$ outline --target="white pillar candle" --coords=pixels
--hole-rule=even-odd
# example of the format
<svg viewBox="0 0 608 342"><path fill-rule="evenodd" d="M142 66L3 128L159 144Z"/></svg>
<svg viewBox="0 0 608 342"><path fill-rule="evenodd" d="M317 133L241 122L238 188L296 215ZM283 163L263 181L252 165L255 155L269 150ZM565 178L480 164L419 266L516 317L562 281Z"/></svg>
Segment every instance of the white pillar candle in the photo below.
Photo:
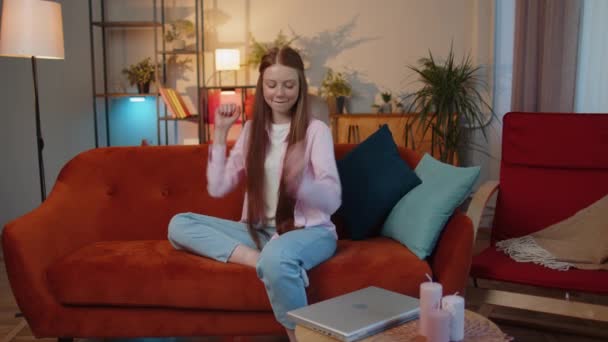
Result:
<svg viewBox="0 0 608 342"><path fill-rule="evenodd" d="M420 286L420 307L419 334L423 336L428 336L428 315L432 309L436 310L440 308L440 304L442 295L442 285L438 283L432 282L423 282Z"/></svg>
<svg viewBox="0 0 608 342"><path fill-rule="evenodd" d="M464 338L464 324L465 320L464 317L465 305L464 298L460 296L456 295L450 295L442 298L441 308L450 313L450 341L462 341Z"/></svg>
<svg viewBox="0 0 608 342"><path fill-rule="evenodd" d="M426 342L450 342L450 313L444 310L432 309L428 314L428 333L426 336Z"/></svg>

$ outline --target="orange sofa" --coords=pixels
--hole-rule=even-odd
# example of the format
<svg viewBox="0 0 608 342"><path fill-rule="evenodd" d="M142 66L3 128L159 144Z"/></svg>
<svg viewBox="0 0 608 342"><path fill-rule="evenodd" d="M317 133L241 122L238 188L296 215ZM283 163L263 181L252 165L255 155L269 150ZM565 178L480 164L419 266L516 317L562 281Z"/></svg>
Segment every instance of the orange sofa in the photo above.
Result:
<svg viewBox="0 0 608 342"><path fill-rule="evenodd" d="M237 336L283 334L283 329L274 319L264 288L253 269L234 264L225 264L172 249L167 240L167 225L173 214L190 211L239 220L244 192L243 187L221 199L213 199L207 194L205 172L209 146L115 147L91 150L78 155L63 168L48 199L33 211L7 224L3 234L3 245L8 276L18 305L36 337L48 337ZM362 241L345 240L344 230L337 221L341 238L335 256L310 271L309 300L315 302L372 285L415 296L427 272L444 285L445 293L464 292L470 266L473 241L473 226L468 217L458 211L450 219L431 258L423 262L401 244L385 237L377 237ZM400 153L406 162L414 168L421 156L409 150L401 149ZM336 158L344 156L355 145L336 145Z"/></svg>

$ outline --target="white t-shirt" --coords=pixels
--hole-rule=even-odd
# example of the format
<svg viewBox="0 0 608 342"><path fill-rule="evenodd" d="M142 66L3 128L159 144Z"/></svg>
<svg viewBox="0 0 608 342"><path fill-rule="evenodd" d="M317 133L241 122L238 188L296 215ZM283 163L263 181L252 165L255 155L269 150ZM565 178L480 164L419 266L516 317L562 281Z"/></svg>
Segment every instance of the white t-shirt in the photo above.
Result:
<svg viewBox="0 0 608 342"><path fill-rule="evenodd" d="M265 212L267 220L269 226L275 226L275 216L278 203L279 189L282 172L282 163L286 150L287 145L286 138L289 133L290 123L285 124L272 124L270 132L270 145L266 156L265 163Z"/></svg>

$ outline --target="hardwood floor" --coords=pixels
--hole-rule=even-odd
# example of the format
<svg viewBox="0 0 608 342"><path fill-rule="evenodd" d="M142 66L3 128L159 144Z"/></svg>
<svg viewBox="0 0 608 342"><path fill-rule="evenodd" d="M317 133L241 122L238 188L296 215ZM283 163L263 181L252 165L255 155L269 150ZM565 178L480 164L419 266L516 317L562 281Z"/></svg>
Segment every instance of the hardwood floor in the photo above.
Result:
<svg viewBox="0 0 608 342"><path fill-rule="evenodd" d="M593 342L608 341L608 324L601 324L593 322L580 320L573 320L562 317L546 315L509 309L497 308L491 317L500 327L504 332L513 337L515 341L530 342ZM13 297L7 278L2 254L0 250L0 342L30 342L35 340L46 342L57 341L53 339L38 339L34 338L23 318L15 317L18 308ZM218 337L205 337L203 338L163 338L117 339L111 342L221 342L226 340ZM235 339L234 341L263 342L283 342L288 340L284 337L256 337L252 338ZM474 298L467 297L467 308L477 311L478 305ZM586 335L591 335L596 337L582 335L567 327L574 327L586 331ZM77 342L101 342L98 340L88 340L82 339ZM476 248L482 248L484 236L480 233L481 243Z"/></svg>

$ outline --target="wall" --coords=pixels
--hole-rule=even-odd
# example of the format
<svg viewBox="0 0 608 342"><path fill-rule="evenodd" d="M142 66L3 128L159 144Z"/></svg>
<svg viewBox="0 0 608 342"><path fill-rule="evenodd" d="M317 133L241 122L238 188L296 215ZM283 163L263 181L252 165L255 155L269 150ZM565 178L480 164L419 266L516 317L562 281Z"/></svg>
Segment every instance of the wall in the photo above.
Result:
<svg viewBox="0 0 608 342"><path fill-rule="evenodd" d="M600 0L586 0L583 4L583 11L582 26L580 32L580 38L577 71L577 78L575 102L575 111L585 113L608 113L608 108L608 68L605 67L608 56L608 41L605 36L608 29L608 23L606 19L608 16L608 2Z"/></svg>
<svg viewBox="0 0 608 342"><path fill-rule="evenodd" d="M481 66L490 91L493 87L494 15L494 2L477 0L431 1L415 0L334 0L330 2L319 0L308 1L252 0L204 1L204 51L205 69L203 77L207 85L218 85L220 74L214 72L214 52L216 48L236 48L241 50L241 61L245 64L251 36L262 43L272 41L280 31L291 37L298 37L293 44L305 55L309 83L313 92L318 88L328 68L345 72L354 89L354 94L347 105L349 111L355 113L369 113L373 103L379 101L380 91L391 91L395 96L409 93L417 87L415 76L406 66L416 64L419 58L427 56L430 50L439 61L446 56L452 43L457 58L470 54L473 64ZM129 30L108 30L108 85L111 90L130 88L119 71L123 67L148 56L154 56L154 35L152 30ZM149 0L132 0L128 1L108 0L106 20L149 20L154 16ZM194 21L193 0L166 0L165 20L186 19ZM196 101L196 78L189 72L170 76L167 85L191 96L193 108ZM170 143L182 143L197 136L196 124L183 122L169 124ZM235 76L239 85L256 84L257 70L244 66ZM222 84L233 84L235 74L225 71ZM97 68L98 87L101 87L101 68ZM486 100L492 103L489 92ZM101 39L96 35L97 46Z"/></svg>
<svg viewBox="0 0 608 342"><path fill-rule="evenodd" d="M213 75L213 51L217 48L239 48L242 56L247 56L249 36L253 36L258 42L272 42L280 31L291 38L297 37L293 45L301 50L306 60L308 81L313 90L319 87L328 68L345 73L353 86L353 95L347 106L350 113L371 113L371 104L380 102L379 93L387 90L396 95L407 95L418 88L415 75L407 66L416 64L421 57L427 57L430 51L437 60L443 61L452 45L457 61L469 53L473 64L481 67L482 78L487 82L486 102L496 106L496 116L487 128L487 138L478 130L473 131L474 142L480 146L466 156L464 163L470 165L483 165L479 183L489 179L497 179L500 154L501 118L510 107L502 104L510 101L510 70L512 63L513 15L514 1L510 0L496 2L479 0L406 0L336 0L332 1L310 0L303 6L301 1L259 0L205 1L206 14L205 49L207 75ZM255 84L258 72L246 67L238 73L239 84ZM500 32L494 30L497 14L500 20ZM501 93L500 99L493 99L494 90ZM494 65L495 51L500 64ZM496 74L500 84L494 84ZM217 74L211 80L217 82Z"/></svg>
<svg viewBox="0 0 608 342"><path fill-rule="evenodd" d="M313 87L319 87L327 68L345 72L353 85L354 95L349 104L349 110L354 113L367 113L379 92L389 90L395 94L411 92L416 87L413 73L407 69L407 65L414 65L419 58L428 56L429 49L438 59L446 56L452 42L457 57L470 52L475 64L491 65L493 44L493 1L465 0L448 1L438 0L425 1L421 0L336 0L332 1L312 0L307 2L271 0L224 0L205 2L207 16L205 40L207 76L213 73L213 52L215 48L240 48L242 57L246 55L249 34L262 43L272 41L280 31L291 37L298 36L293 46L299 47L307 59L309 83ZM254 84L257 77L256 70L239 71L239 83Z"/></svg>
<svg viewBox="0 0 608 342"><path fill-rule="evenodd" d="M67 161L80 152L94 147L94 134L92 113L88 18L88 1L65 0L59 1L62 5L64 32L65 60L39 60L38 66L39 94L42 132L46 145L44 153L47 193L51 190L60 169ZM34 101L31 62L26 59L0 57L0 115L2 121L0 131L0 226L34 208L40 203L40 194L35 136Z"/></svg>
<svg viewBox="0 0 608 342"><path fill-rule="evenodd" d="M242 50L243 62L250 32L258 41L272 41L280 29L289 36L293 32L300 37L296 45L305 51L309 67L307 73L311 86L318 87L327 68L346 72L354 87L355 95L348 107L351 112L368 112L379 91L390 90L395 94L415 89L414 79L406 67L428 54L429 48L439 60L446 55L452 42L457 57L470 52L475 63L491 71L494 50L493 41L494 2L479 0L334 0L330 1L268 0L205 0L206 79L217 82L217 75L213 75L213 50L218 47L236 47ZM77 153L94 146L92 113L88 15L87 1L63 0L63 6L66 61L40 61L39 68L42 126L47 144L45 151L47 189L51 188L61 166ZM0 100L3 123L0 127L0 155L2 159L0 185L0 222L5 222L34 208L39 202L31 71L29 60L0 58ZM153 53L153 47L121 36L128 34L144 37L144 32L115 32L111 38L120 43L110 56L113 72L109 87L121 88L119 69ZM128 13L130 19L150 20L150 0L110 1L108 18L117 20ZM190 126L177 129L170 127L175 143L195 136L197 131ZM255 70L239 71L238 80L240 84L252 84L257 76ZM165 1L177 7L176 16L180 15L180 7L192 0ZM105 122L100 117L100 144L105 140ZM191 86L185 80L175 86L186 90Z"/></svg>

